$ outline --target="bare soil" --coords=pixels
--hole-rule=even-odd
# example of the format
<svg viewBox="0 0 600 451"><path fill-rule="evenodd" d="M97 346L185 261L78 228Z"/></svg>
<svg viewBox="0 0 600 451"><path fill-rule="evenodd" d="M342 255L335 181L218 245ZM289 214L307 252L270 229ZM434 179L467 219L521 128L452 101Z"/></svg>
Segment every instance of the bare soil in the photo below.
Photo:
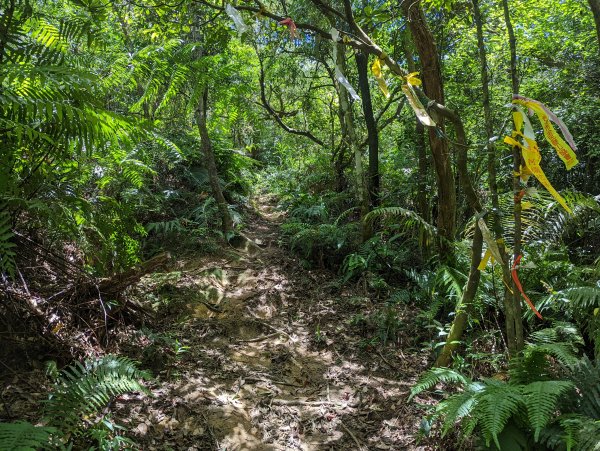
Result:
<svg viewBox="0 0 600 451"><path fill-rule="evenodd" d="M422 351L413 308L408 305L396 306L403 327L394 342L383 347L368 342L371 335L350 322L354 316L367 314L382 305L360 285L340 286L338 275L322 269L309 270L288 250L280 246L280 213L265 199L250 218L245 234L248 239L238 241L237 248L224 249L221 255L182 258L168 271L146 275L136 287L139 305L152 306L157 313L148 323L112 330L108 348L96 352L120 352L140 360L142 368L151 370L156 378L150 385L153 397L136 394L118 397L110 407L114 420L129 429L127 433L145 450L415 450L450 449L419 433L424 410L408 399L410 388L427 366L427 353ZM17 359L0 359L2 418L9 419L39 420L40 406L50 387L42 362L55 358L51 355L36 355L35 347ZM31 362L28 368L16 366L18 361ZM417 401L431 403L425 396Z"/></svg>
<svg viewBox="0 0 600 451"><path fill-rule="evenodd" d="M159 375L153 388L154 397L129 397L119 399L115 407L119 418L133 431L134 439L147 450L407 450L436 449L418 434L423 410L407 400L410 388L427 363L407 326L405 341L412 351L395 346L375 348L364 345L365 340L348 319L369 306L370 298L341 290L334 282L337 276L324 270L306 270L294 256L279 246L279 217L271 205L263 205L249 224L244 248L227 252L221 257L188 259L172 272L151 275L142 282L149 294L157 292L171 300L161 312L164 334L175 348L169 351L149 345L145 336L131 345L140 349L146 346L142 361ZM410 325L412 312L405 308L406 324Z"/></svg>

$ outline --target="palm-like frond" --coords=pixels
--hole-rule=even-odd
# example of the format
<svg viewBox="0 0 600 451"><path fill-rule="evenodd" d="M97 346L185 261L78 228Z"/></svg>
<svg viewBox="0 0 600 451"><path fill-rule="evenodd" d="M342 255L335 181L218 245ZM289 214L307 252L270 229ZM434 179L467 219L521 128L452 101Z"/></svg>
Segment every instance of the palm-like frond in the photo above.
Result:
<svg viewBox="0 0 600 451"><path fill-rule="evenodd" d="M425 220L417 213L412 210L401 207L382 207L373 210L363 219L368 222L372 222L379 219L387 219L392 218L401 219L401 224L405 230L415 230L426 234L431 239L435 238L438 236L436 228Z"/></svg>

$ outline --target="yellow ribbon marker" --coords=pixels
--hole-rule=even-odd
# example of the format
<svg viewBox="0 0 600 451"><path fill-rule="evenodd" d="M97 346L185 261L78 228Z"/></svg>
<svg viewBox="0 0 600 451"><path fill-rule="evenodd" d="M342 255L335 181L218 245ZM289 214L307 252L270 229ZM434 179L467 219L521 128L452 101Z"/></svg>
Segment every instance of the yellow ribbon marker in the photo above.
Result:
<svg viewBox="0 0 600 451"><path fill-rule="evenodd" d="M480 271L483 271L487 265L487 264L490 259L491 259L493 263L495 259L493 257L491 253L490 249L487 249L477 269Z"/></svg>
<svg viewBox="0 0 600 451"><path fill-rule="evenodd" d="M386 82L382 74L381 60L385 59L385 53L382 53L378 58L377 57L371 67L373 75L376 79L381 90L387 99L390 95L389 90Z"/></svg>
<svg viewBox="0 0 600 451"><path fill-rule="evenodd" d="M488 247L486 254L489 252L494 259L499 262L502 262L502 257L496 240L493 239L492 235L485 222L481 217L478 221L478 225L481 231L482 236ZM481 270L481 263L479 268L477 268ZM485 264L483 267L485 268ZM484 257L485 260L485 254Z"/></svg>
<svg viewBox="0 0 600 451"><path fill-rule="evenodd" d="M420 86L422 83L420 79L415 76L419 74L419 72L412 72L405 76L406 81L409 85L416 86Z"/></svg>
<svg viewBox="0 0 600 451"><path fill-rule="evenodd" d="M424 126L435 127L436 125L435 121L431 118L422 104L412 86L419 86L422 84L421 80L417 78L418 72L413 72L404 77L406 83L402 85L402 90L406 97L411 107L414 111L418 119Z"/></svg>
<svg viewBox="0 0 600 451"><path fill-rule="evenodd" d="M512 138L508 136L504 138L504 142L512 146L518 146L522 151L523 158L527 168L538 180L559 203L567 212L572 213L572 211L569 207L564 199L553 187L545 175L539 164L541 161L541 156L536 142L524 136L520 132L516 132L524 138L526 145L524 145Z"/></svg>
<svg viewBox="0 0 600 451"><path fill-rule="evenodd" d="M407 84L402 85L402 90L407 98L409 103L411 107L414 111L418 119L423 125L431 127L435 127L436 125L435 121L431 118L417 96L411 85Z"/></svg>
<svg viewBox="0 0 600 451"><path fill-rule="evenodd" d="M561 159L565 164L568 171L579 162L574 151L577 149L570 133L562 121L542 103L532 99L516 95L513 95L512 103L524 106L535 112L542 125L545 137L554 148ZM569 144L564 141L551 124L551 121L556 123L563 133Z"/></svg>

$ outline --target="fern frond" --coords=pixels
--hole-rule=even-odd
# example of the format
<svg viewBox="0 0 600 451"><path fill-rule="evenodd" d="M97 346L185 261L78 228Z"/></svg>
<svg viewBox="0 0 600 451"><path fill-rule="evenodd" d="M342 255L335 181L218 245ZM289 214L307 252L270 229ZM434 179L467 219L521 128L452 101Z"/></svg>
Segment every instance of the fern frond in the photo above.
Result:
<svg viewBox="0 0 600 451"><path fill-rule="evenodd" d="M437 229L420 216L419 214L411 210L400 207L383 207L375 209L365 216L364 220L371 223L377 219L390 218L402 218L403 222L402 223L404 229L413 229L425 233L429 238L433 238L437 237Z"/></svg>
<svg viewBox="0 0 600 451"><path fill-rule="evenodd" d="M577 410L581 413L591 418L600 419L600 361L593 362L584 356L572 369L569 380L573 382L577 388L579 396L579 405Z"/></svg>
<svg viewBox="0 0 600 451"><path fill-rule="evenodd" d="M574 352L573 346L567 343L561 342L556 343L549 343L533 344L527 347L525 352L532 354L537 353L551 356L557 360L563 367L570 368L578 363L578 359Z"/></svg>
<svg viewBox="0 0 600 451"><path fill-rule="evenodd" d="M441 401L436 411L444 417L442 430L444 436L454 427L457 422L461 422L464 418L470 415L477 406L478 400L476 394L484 388L483 384L477 382L468 385L465 389L465 391L451 396L448 399ZM471 426L474 428L476 423ZM477 421L476 416L474 421Z"/></svg>
<svg viewBox="0 0 600 451"><path fill-rule="evenodd" d="M46 422L51 426L59 427L65 434L76 432L81 429L81 422L84 417L93 417L105 407L113 398L129 392L137 392L150 393L139 381L140 379L147 380L151 379L149 373L138 369L135 362L125 357L108 355L99 359L88 361L83 364L77 362L63 371L50 397L46 402L45 415Z"/></svg>
<svg viewBox="0 0 600 451"><path fill-rule="evenodd" d="M15 270L16 268L14 260L16 255L15 250L16 244L12 242L13 234L10 215L9 215L7 210L0 205L0 274L4 273L10 275L10 277L14 277Z"/></svg>
<svg viewBox="0 0 600 451"><path fill-rule="evenodd" d="M20 421L13 423L0 423L0 449L5 450L35 451L41 449L56 449L52 442L52 437L57 435L58 429L51 427L40 427L24 421Z"/></svg>
<svg viewBox="0 0 600 451"><path fill-rule="evenodd" d="M596 285L597 286L582 286L567 288L556 293L556 296L559 296L568 300L574 309L587 309L600 306L600 287Z"/></svg>
<svg viewBox="0 0 600 451"><path fill-rule="evenodd" d="M441 382L446 383L453 383L462 386L468 385L471 381L463 375L456 371L446 368L432 368L423 375L416 384L411 389L409 400L420 393L431 388Z"/></svg>
<svg viewBox="0 0 600 451"><path fill-rule="evenodd" d="M527 409L529 422L534 430L534 440L537 442L542 429L547 426L557 409L557 402L560 396L573 387L572 383L564 381L551 380L553 381L536 381L522 387L522 391Z"/></svg>
<svg viewBox="0 0 600 451"><path fill-rule="evenodd" d="M498 437L506 425L511 416L517 413L523 406L525 401L520 387L510 385L500 381L490 379L486 381L486 387L476 396L478 397L477 414L479 418L478 422L487 445L493 440L499 450L500 448Z"/></svg>
<svg viewBox="0 0 600 451"><path fill-rule="evenodd" d="M579 439L577 449L583 451L598 451L600 448L600 421L596 420L596 421L591 420L584 423L582 428L579 431Z"/></svg>

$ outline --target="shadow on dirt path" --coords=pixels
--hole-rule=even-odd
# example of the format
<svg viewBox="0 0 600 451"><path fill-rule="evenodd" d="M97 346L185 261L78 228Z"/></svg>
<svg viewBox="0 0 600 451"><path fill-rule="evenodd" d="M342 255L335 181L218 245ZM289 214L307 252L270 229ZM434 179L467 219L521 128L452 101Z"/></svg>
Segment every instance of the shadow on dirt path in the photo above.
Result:
<svg viewBox="0 0 600 451"><path fill-rule="evenodd" d="M201 258L182 262L171 272L150 275L144 282L149 297L159 296L165 306L159 310L165 329L160 333L146 332L132 347L158 376L152 390L154 397L125 397L116 403L117 416L133 431L134 439L147 450L383 450L432 449L417 440L421 416L415 405L407 402L409 388L427 363L423 354L392 347L366 350L359 343L361 338L349 324L349 317L361 310L356 295L340 292L335 275L323 270L308 271L287 251L279 247L279 213L264 199L247 228L246 234L256 245L224 253L222 257ZM405 321L413 322L407 309Z"/></svg>

